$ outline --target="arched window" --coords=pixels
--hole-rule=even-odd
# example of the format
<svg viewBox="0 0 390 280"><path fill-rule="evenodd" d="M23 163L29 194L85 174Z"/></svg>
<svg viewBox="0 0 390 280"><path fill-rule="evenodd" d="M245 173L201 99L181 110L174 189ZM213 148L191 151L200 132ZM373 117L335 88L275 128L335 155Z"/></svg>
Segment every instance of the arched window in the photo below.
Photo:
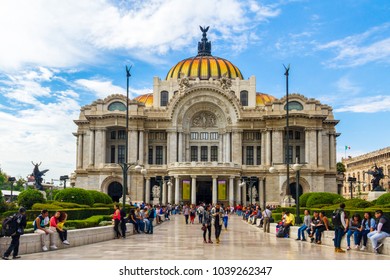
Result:
<svg viewBox="0 0 390 280"><path fill-rule="evenodd" d="M167 91L162 91L160 94L160 106L167 106L168 102L168 95L169 95Z"/></svg>
<svg viewBox="0 0 390 280"><path fill-rule="evenodd" d="M244 106L248 106L248 91L244 90L240 92L240 97L241 105Z"/></svg>
<svg viewBox="0 0 390 280"><path fill-rule="evenodd" d="M288 103L289 111L293 110L297 110L299 111L303 110L303 105L300 103L296 101L292 101ZM287 108L287 103L284 107L284 110L288 109Z"/></svg>
<svg viewBox="0 0 390 280"><path fill-rule="evenodd" d="M108 110L111 111L116 111L114 110L122 111L126 111L126 105L121 102L116 101L116 102L111 103L108 107Z"/></svg>

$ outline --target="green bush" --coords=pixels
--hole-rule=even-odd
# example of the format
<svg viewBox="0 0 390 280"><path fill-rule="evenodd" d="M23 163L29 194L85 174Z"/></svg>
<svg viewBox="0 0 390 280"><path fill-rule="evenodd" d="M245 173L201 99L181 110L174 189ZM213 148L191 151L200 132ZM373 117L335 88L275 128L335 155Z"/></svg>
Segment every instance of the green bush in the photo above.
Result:
<svg viewBox="0 0 390 280"><path fill-rule="evenodd" d="M82 205L75 203L70 202L54 201L53 204L63 208L71 209L80 208L88 208L91 206L87 205Z"/></svg>
<svg viewBox="0 0 390 280"><path fill-rule="evenodd" d="M67 188L63 190L62 190L56 194L55 199L57 201L66 202L70 202L79 204L83 204L87 205L92 206L94 202L92 195L87 191L83 189L77 188Z"/></svg>
<svg viewBox="0 0 390 280"><path fill-rule="evenodd" d="M34 189L28 189L26 190L21 192L18 197L18 205L21 206L25 207L27 209L31 209L34 204L37 203L44 203L45 201L43 194L39 191Z"/></svg>
<svg viewBox="0 0 390 280"><path fill-rule="evenodd" d="M111 209L113 209L113 203L108 204L100 203L94 203L93 206L94 208L101 207L107 207Z"/></svg>
<svg viewBox="0 0 390 280"><path fill-rule="evenodd" d="M381 195L376 201L376 205L383 205L390 204L390 193L388 193Z"/></svg>
<svg viewBox="0 0 390 280"><path fill-rule="evenodd" d="M310 195L306 202L306 207L311 207L315 205L324 204L329 204L329 205L333 204L333 201L342 199L342 196L338 195L338 194L323 192L315 192Z"/></svg>
<svg viewBox="0 0 390 280"><path fill-rule="evenodd" d="M100 226L98 225L103 221L107 221L111 220L111 216L97 215L99 216L93 216L83 220L70 220L65 222L66 227L83 228Z"/></svg>
<svg viewBox="0 0 390 280"><path fill-rule="evenodd" d="M108 195L104 193L94 190L88 190L88 191L91 195L94 201L94 203L98 203L107 204L113 203L112 198Z"/></svg>
<svg viewBox="0 0 390 280"><path fill-rule="evenodd" d="M314 193L306 193L302 194L299 198L299 205L302 207L306 207L306 205L308 198Z"/></svg>
<svg viewBox="0 0 390 280"><path fill-rule="evenodd" d="M352 199L350 199L345 201L346 208L352 208L356 209L363 208L367 208L372 206L374 205L370 202L362 199L356 198Z"/></svg>
<svg viewBox="0 0 390 280"><path fill-rule="evenodd" d="M35 203L32 207L31 209L34 210L38 210L40 211L44 209L55 211L62 210L63 208L57 205L48 203Z"/></svg>

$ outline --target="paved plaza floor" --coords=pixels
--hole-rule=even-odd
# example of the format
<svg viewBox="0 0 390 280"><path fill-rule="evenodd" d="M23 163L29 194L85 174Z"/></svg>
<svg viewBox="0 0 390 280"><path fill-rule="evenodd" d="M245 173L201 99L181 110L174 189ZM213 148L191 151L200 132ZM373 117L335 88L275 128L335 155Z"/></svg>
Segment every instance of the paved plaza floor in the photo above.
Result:
<svg viewBox="0 0 390 280"><path fill-rule="evenodd" d="M389 256L380 255L352 250L343 254L335 253L333 247L321 245L317 245L285 238L276 238L274 234L264 234L261 228L243 222L240 217L234 215L229 218L228 230L221 233L221 244L204 244L200 225L197 221L193 224L185 224L184 216L175 214L170 221L165 221L159 226L155 227L153 235L143 234L131 235L125 239L118 239L77 247L60 250L24 255L21 257L25 260L125 260L133 259L138 260L193 260L206 260L210 259L225 260L329 260L389 260ZM211 240L215 241L213 229Z"/></svg>

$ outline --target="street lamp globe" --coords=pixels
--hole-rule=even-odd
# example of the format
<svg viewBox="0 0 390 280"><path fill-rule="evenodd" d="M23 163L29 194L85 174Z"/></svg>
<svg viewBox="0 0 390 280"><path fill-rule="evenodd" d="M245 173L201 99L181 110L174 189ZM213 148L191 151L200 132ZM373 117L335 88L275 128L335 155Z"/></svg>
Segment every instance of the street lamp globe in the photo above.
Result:
<svg viewBox="0 0 390 280"><path fill-rule="evenodd" d="M301 164L295 163L292 167L293 170L296 171L296 172L301 170L302 166Z"/></svg>
<svg viewBox="0 0 390 280"><path fill-rule="evenodd" d="M135 171L138 172L139 172L143 169L142 168L138 163L135 167Z"/></svg>
<svg viewBox="0 0 390 280"><path fill-rule="evenodd" d="M270 174L271 173L275 173L276 172L276 168L273 166L272 165L269 169Z"/></svg>

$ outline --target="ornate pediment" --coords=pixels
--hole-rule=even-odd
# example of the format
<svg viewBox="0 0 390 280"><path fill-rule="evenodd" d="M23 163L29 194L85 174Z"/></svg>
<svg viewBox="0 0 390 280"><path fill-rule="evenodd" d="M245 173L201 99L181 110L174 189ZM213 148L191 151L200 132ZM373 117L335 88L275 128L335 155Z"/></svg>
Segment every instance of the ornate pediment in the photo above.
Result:
<svg viewBox="0 0 390 280"><path fill-rule="evenodd" d="M198 113L192 118L191 125L193 127L200 127L204 128L211 127L216 127L216 121L217 119L214 113L203 111Z"/></svg>

